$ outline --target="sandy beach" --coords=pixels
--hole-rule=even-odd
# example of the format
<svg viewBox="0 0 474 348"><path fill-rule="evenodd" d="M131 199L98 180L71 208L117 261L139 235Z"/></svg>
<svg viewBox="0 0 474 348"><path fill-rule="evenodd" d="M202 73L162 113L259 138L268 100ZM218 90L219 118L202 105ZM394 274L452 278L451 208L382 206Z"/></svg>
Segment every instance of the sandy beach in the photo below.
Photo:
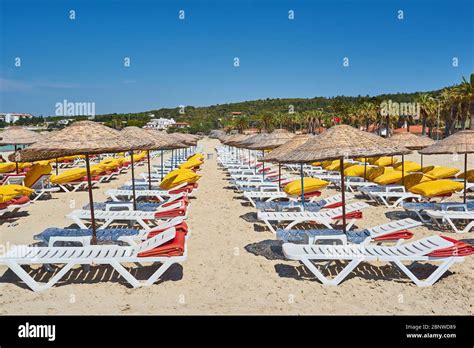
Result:
<svg viewBox="0 0 474 348"><path fill-rule="evenodd" d="M432 287L418 288L395 268L388 264L363 263L338 287L324 287L298 262L286 260L281 253L281 244L272 233L256 220L256 211L239 194L228 188L225 172L217 167L215 148L220 141L206 138L200 142L205 154L214 154L202 167L199 188L192 199L188 222L191 232L188 244L188 260L181 265L173 265L158 282L149 287L133 289L109 267L93 267L91 272L85 273L79 268L72 270L54 288L38 293L31 291L6 267L0 267L0 314L226 314L301 314L305 315L358 314L435 314L440 315L473 314L474 257L467 257L463 263L456 264ZM23 216L0 224L0 240L2 244L32 244L34 235L49 227L66 227L72 225L65 215L73 209L83 206L88 200L87 192L55 193L52 199L35 202L29 206ZM387 209L381 206L373 206L363 211L364 218L357 223L358 227L368 227L406 216L402 208ZM424 165L435 164L463 168L463 156L425 156ZM98 203L105 200L104 190L117 187L132 177L129 171L108 184L101 184L94 191L94 198ZM474 233L458 234L449 231L442 234L473 244ZM416 239L438 233L423 226L412 230ZM38 268L30 270L36 279L44 279L52 275ZM419 264L415 269L429 274L433 269L428 264ZM154 271L154 266L139 270L145 276ZM335 194L335 189L325 189L322 197ZM419 162L419 154L412 154L407 159ZM143 166L137 169L137 176L147 168ZM160 159L154 159L152 164L158 164ZM452 200L460 200L458 195Z"/></svg>

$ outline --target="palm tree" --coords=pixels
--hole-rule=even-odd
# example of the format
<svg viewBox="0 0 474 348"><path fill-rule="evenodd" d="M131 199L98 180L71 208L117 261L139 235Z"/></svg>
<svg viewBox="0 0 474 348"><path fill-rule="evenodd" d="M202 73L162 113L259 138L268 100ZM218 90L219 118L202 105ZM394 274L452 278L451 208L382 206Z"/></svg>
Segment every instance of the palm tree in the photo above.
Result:
<svg viewBox="0 0 474 348"><path fill-rule="evenodd" d="M474 74L471 74L470 81L467 81L465 77L463 77L463 80L459 86L456 86L456 92L458 96L458 99L460 103L460 107L462 114L462 121L463 119L462 126L464 128L467 118L469 118L469 129L474 130Z"/></svg>
<svg viewBox="0 0 474 348"><path fill-rule="evenodd" d="M418 96L417 101L420 106L420 112L422 119L422 135L426 135L426 126L428 119L431 122L432 119L436 113L436 102L432 96L427 93L422 93Z"/></svg>
<svg viewBox="0 0 474 348"><path fill-rule="evenodd" d="M238 118L234 120L234 127L238 129L239 133L243 133L243 131L249 127L249 121L247 117L245 116L241 116L243 117L238 117Z"/></svg>
<svg viewBox="0 0 474 348"><path fill-rule="evenodd" d="M262 129L267 132L271 132L273 130L274 126L274 118L272 113L268 111L264 111L266 112L262 112L259 117L259 122L261 126Z"/></svg>

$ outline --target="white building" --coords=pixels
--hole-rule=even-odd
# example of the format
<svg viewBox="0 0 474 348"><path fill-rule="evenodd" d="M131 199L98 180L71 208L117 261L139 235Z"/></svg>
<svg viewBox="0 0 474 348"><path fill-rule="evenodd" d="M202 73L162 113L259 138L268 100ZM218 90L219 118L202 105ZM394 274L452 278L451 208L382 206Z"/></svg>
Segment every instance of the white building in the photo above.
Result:
<svg viewBox="0 0 474 348"><path fill-rule="evenodd" d="M161 130L165 130L172 126L176 123L174 119L173 118L169 119L165 118L160 118L156 119L152 118L144 127L144 128L148 128Z"/></svg>
<svg viewBox="0 0 474 348"><path fill-rule="evenodd" d="M18 113L0 113L0 120L6 123L10 123L11 124L16 122L21 119L28 118L28 119L33 117L34 116L30 114Z"/></svg>

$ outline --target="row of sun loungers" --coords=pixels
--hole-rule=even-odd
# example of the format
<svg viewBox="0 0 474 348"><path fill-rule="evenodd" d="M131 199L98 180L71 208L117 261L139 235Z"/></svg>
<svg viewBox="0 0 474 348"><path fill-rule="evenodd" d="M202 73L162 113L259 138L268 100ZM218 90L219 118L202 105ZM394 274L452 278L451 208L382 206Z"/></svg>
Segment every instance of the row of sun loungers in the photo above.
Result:
<svg viewBox="0 0 474 348"><path fill-rule="evenodd" d="M251 205L259 210L257 216L277 238L283 241L283 253L287 259L302 262L313 275L325 285L338 285L362 262L388 262L396 266L411 280L418 286L428 286L433 284L455 263L463 261L466 256L474 253L474 248L468 244L449 238L435 235L421 239L409 241L415 235L410 230L427 221L438 223L448 222L456 232L468 232L474 225L471 202L465 205L448 203L433 203L421 196L407 191L401 186L392 185L383 187L359 178L349 178L346 183L352 193L346 194L346 218L348 222L346 233L337 228L337 223L342 217L340 194L321 201L318 194L310 194L310 201L303 206L300 197L289 196L281 190L281 185L272 183L272 179L256 173L259 169L256 158L239 158L228 148L223 146L217 148L219 162L221 167L228 172L231 183L237 192L242 192ZM367 203L360 201L353 202L354 194L362 194L365 198L379 203L391 208L402 205L405 209L415 211L421 219L422 215L429 216L418 221L409 218L401 219L362 230L351 230L356 220L362 217L362 210L369 208ZM428 278L421 281L404 262L416 263L420 262L441 263ZM321 168L304 165L305 174L332 182L336 187L340 186L340 173L326 172ZM347 261L343 270L331 280L323 272L332 262ZM453 220L471 219L471 223L459 231ZM300 173L301 167L297 165L289 165L285 168L292 173ZM325 228L296 229L296 225L321 225ZM272 174L276 170L269 167L268 171ZM387 246L385 242L391 242L391 246ZM336 241L339 245L330 245Z"/></svg>
<svg viewBox="0 0 474 348"><path fill-rule="evenodd" d="M187 255L186 241L190 234L186 221L190 206L188 195L196 187L185 183L170 190L137 190L140 201L136 203L136 211L131 200L131 190L123 189L107 191L112 200L101 203L94 203L95 217L97 225L97 245L91 245L92 232L89 226L91 219L90 206L86 205L81 209L75 210L67 215L79 228L49 228L34 237L40 244L32 246L15 246L0 256L0 264L7 266L28 286L35 292L50 288L62 279L71 268L80 265L109 265L115 270L133 287L152 285L172 264L185 262ZM51 265L61 266L46 283L41 283L33 278L22 266L25 265L41 265L51 270ZM139 280L123 265L133 263L141 267L147 264L160 264L159 268L146 280ZM155 191L151 195L149 191ZM140 192L148 194L140 195Z"/></svg>

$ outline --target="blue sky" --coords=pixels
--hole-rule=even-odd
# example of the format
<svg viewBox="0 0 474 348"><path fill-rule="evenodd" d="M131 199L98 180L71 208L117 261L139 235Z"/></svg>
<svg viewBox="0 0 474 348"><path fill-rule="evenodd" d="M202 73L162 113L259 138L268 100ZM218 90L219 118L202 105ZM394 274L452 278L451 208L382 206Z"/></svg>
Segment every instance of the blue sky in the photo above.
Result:
<svg viewBox="0 0 474 348"><path fill-rule="evenodd" d="M54 115L55 104L65 99L72 102L96 102L96 114L118 112L135 112L181 105L207 105L265 98L302 97L369 94L431 90L456 83L474 71L474 8L471 0L384 0L320 1L316 0L260 1L205 0L181 1L122 0L42 1L0 0L0 111ZM69 10L76 10L76 20L69 20ZM124 57L131 57L131 67L124 67ZM404 10L404 20L397 19L397 10ZM459 67L452 67L453 56L459 58ZM295 20L288 20L288 10L294 10ZM178 19L179 10L185 10L185 20ZM21 57L21 67L15 67L15 57ZM343 57L349 57L349 67L343 67ZM234 67L234 57L240 58L240 67Z"/></svg>

